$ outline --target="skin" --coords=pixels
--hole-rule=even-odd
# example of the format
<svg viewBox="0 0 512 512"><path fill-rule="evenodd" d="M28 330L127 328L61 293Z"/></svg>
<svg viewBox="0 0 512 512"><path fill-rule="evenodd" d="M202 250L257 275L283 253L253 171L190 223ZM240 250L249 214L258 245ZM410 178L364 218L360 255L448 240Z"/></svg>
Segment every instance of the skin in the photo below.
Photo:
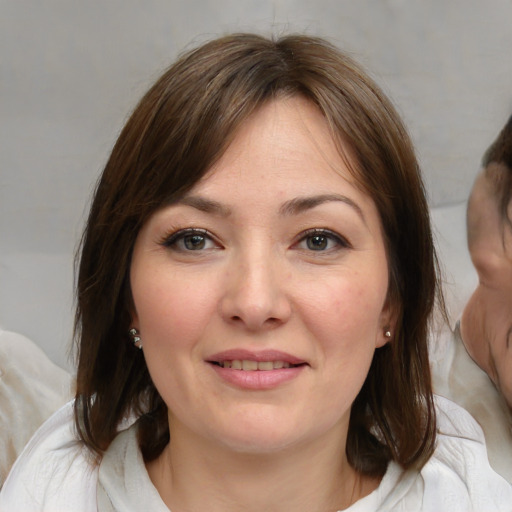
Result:
<svg viewBox="0 0 512 512"><path fill-rule="evenodd" d="M387 300L388 265L379 216L373 201L356 187L329 134L326 121L316 108L300 97L273 101L257 111L241 128L222 158L182 201L157 211L140 231L135 245L131 270L131 283L134 302L133 326L140 330L147 364L155 385L168 406L171 441L159 458L147 465L149 475L167 506L174 511L189 510L231 511L273 510L318 511L339 510L372 491L380 481L357 475L346 460L345 445L351 406L366 377L375 350L387 342L384 332L392 326ZM292 379L266 389L246 389L224 379L210 361L216 353L239 348L256 354L270 350L290 354L303 363ZM207 231L183 232L188 227Z"/></svg>
<svg viewBox="0 0 512 512"><path fill-rule="evenodd" d="M492 184L488 174L489 170L483 170L477 177L470 196L467 215L468 231L468 245L473 264L478 274L479 280L478 286L465 307L461 321L461 334L466 348L473 359L489 376L512 409L512 234L508 225L504 224L499 212ZM500 172L499 166L492 164L494 172Z"/></svg>

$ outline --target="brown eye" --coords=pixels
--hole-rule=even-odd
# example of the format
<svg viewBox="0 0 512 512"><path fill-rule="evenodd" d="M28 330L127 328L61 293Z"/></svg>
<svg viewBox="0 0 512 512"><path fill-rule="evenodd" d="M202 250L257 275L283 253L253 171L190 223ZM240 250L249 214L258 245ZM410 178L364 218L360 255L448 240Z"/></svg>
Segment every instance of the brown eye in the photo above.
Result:
<svg viewBox="0 0 512 512"><path fill-rule="evenodd" d="M186 229L180 230L166 237L161 243L164 246L175 251L185 252L204 251L220 248L214 240L212 236L210 236L206 230L188 228Z"/></svg>
<svg viewBox="0 0 512 512"><path fill-rule="evenodd" d="M297 245L298 248L316 252L321 252L334 250L338 249L349 248L350 246L349 242L343 237L332 231L324 229L315 229L307 230L307 231L303 233Z"/></svg>
<svg viewBox="0 0 512 512"><path fill-rule="evenodd" d="M327 249L329 244L329 240L326 236L322 235L316 235L306 238L306 242L308 249L316 251L321 251Z"/></svg>
<svg viewBox="0 0 512 512"><path fill-rule="evenodd" d="M199 234L190 235L184 236L182 240L183 242L183 246L188 250L200 250L205 248L206 244L206 236Z"/></svg>

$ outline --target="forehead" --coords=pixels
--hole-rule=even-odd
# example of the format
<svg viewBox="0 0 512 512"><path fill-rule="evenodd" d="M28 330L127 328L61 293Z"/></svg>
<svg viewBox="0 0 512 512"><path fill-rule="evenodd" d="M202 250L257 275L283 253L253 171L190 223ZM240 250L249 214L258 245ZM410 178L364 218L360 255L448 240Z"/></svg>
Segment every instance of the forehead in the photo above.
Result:
<svg viewBox="0 0 512 512"><path fill-rule="evenodd" d="M219 160L215 163L198 184L200 188L219 180L219 174L226 180L231 180L234 186L243 178L242 170L260 168L260 178L266 182L270 180L276 182L288 179L290 185L298 186L302 183L307 192L308 183L321 180L339 183L340 179L357 187L351 168L355 163L347 146L334 139L326 119L318 107L308 100L300 96L291 96L272 100L258 108L235 132L231 142Z"/></svg>

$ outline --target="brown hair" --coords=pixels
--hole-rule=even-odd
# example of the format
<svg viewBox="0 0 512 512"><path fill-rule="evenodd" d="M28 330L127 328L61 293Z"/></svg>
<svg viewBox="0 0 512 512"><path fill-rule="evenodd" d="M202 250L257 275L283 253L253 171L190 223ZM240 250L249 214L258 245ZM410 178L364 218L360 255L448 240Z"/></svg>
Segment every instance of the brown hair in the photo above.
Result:
<svg viewBox="0 0 512 512"><path fill-rule="evenodd" d="M512 200L512 115L495 140L486 151L482 160L482 165L486 171L487 176L492 180L500 214L503 221L507 223L512 229L512 219L509 215L509 205ZM499 168L491 168L491 164L497 164Z"/></svg>
<svg viewBox="0 0 512 512"><path fill-rule="evenodd" d="M79 435L94 452L101 454L115 437L120 420L129 413L140 417L139 444L146 460L157 458L169 440L166 406L153 385L142 354L128 341L131 305L129 274L131 254L139 229L157 209L176 200L197 183L228 146L237 128L262 104L279 96L301 95L313 102L326 118L343 157L352 163L351 171L361 187L373 198L380 214L388 254L390 278L388 299L395 309L397 320L392 342L376 351L368 376L352 407L347 446L348 459L355 469L369 475L382 475L391 458L406 468L422 466L434 450L436 425L427 350L427 331L437 289L436 265L424 188L410 139L392 104L356 63L321 38L291 35L275 41L257 35L241 34L216 39L182 56L145 95L122 130L98 184L82 241L77 287L76 340L78 348L78 367L75 415ZM342 150L342 143L350 152L350 158Z"/></svg>

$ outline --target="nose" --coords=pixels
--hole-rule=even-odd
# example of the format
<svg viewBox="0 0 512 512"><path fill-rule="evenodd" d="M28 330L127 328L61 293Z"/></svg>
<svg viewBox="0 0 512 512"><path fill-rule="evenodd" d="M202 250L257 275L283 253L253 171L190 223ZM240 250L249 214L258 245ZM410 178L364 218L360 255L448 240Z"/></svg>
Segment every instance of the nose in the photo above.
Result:
<svg viewBox="0 0 512 512"><path fill-rule="evenodd" d="M232 262L227 275L225 291L220 304L221 314L225 321L238 325L250 331L256 331L274 328L287 322L290 317L292 308L286 289L287 276L285 270L272 255L265 255L260 253L237 258L237 262Z"/></svg>

